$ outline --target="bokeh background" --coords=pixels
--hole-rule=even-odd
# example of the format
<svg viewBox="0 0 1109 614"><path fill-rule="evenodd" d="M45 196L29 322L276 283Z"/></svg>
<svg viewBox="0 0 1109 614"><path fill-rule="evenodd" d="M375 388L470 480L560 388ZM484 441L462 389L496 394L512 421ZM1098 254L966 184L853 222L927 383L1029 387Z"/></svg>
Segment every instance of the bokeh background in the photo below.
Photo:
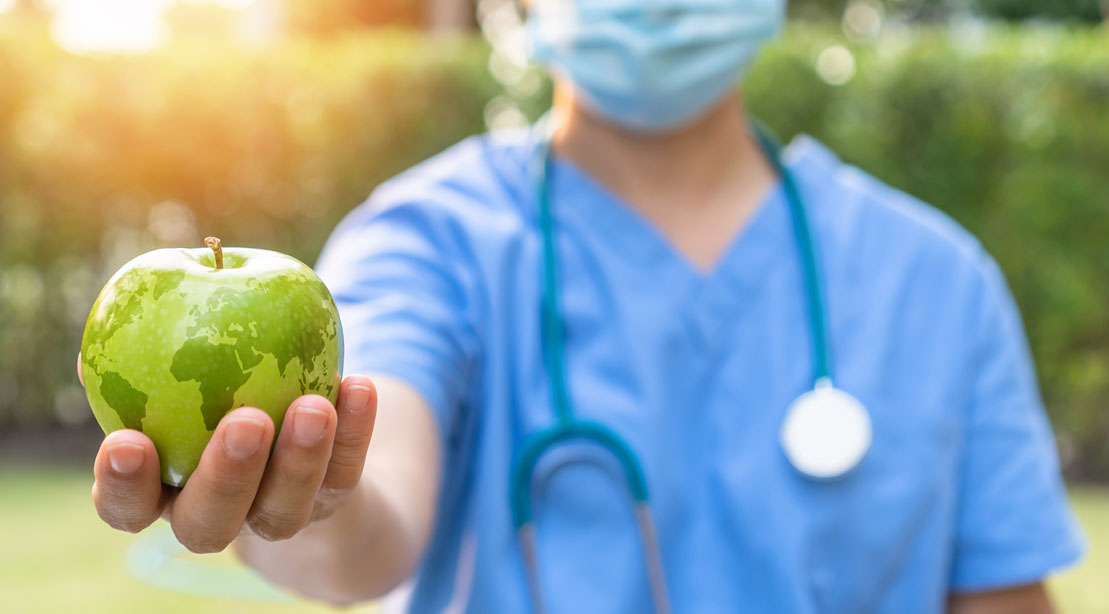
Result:
<svg viewBox="0 0 1109 614"><path fill-rule="evenodd" d="M75 376L75 359L87 311L104 281L124 262L144 251L164 246L199 246L204 235L217 234L224 242L280 250L312 263L333 225L381 181L471 134L526 123L549 103L550 84L525 58L525 44L512 0L98 0L0 0L0 612L255 611L244 602L175 595L149 586L127 574L125 559L135 539L100 525L88 499L92 459L101 437ZM1073 499L1093 544L1086 563L1053 583L1065 612L1109 612L1109 488L1109 360L1109 30L1103 22L1109 3L1097 0L794 0L787 34L766 51L745 87L754 111L783 136L811 133L869 172L945 210L979 236L1005 270L1023 313ZM286 611L316 611L323 608L292 601Z"/></svg>

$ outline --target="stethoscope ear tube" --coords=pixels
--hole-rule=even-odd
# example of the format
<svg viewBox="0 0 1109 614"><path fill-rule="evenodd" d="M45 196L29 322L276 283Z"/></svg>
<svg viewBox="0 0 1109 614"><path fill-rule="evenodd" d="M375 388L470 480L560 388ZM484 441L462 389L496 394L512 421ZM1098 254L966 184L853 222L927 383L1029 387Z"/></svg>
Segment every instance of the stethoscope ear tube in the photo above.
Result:
<svg viewBox="0 0 1109 614"><path fill-rule="evenodd" d="M644 551L644 558L652 600L657 614L671 614L672 610L670 603L656 527L647 502L636 502L635 514ZM541 580L539 573L535 526L534 522L529 522L517 528L517 536L521 549L530 596L533 614L545 614L546 610Z"/></svg>
<svg viewBox="0 0 1109 614"><path fill-rule="evenodd" d="M652 593L653 603L658 614L670 614L671 610L670 601L664 571L657 531L650 509L646 502L637 502L635 511L643 545L650 589Z"/></svg>
<svg viewBox="0 0 1109 614"><path fill-rule="evenodd" d="M538 568L538 556L531 502L531 485L536 466L545 453L558 445L574 440L584 441L612 455L621 467L629 493L635 505L635 514L644 552L647 577L656 613L670 614L671 610L657 532L648 503L648 493L644 470L630 446L612 430L602 424L581 420L569 414L554 425L528 437L514 464L509 493L513 520L519 541L534 612L540 614L546 612Z"/></svg>
<svg viewBox="0 0 1109 614"><path fill-rule="evenodd" d="M523 559L533 614L545 614L545 599L543 595L542 583L539 577L535 528L534 523L529 522L517 528L517 536Z"/></svg>

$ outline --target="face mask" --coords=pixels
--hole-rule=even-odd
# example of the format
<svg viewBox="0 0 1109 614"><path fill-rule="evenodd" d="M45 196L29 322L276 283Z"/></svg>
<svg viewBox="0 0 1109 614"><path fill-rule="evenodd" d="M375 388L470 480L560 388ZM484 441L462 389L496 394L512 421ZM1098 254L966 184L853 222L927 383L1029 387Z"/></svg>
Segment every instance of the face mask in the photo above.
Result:
<svg viewBox="0 0 1109 614"><path fill-rule="evenodd" d="M697 118L739 83L763 43L777 35L785 19L785 0L533 0L528 20L528 31L533 59L548 66L555 76L569 80L587 108L609 121L639 132L660 133L670 131Z"/></svg>

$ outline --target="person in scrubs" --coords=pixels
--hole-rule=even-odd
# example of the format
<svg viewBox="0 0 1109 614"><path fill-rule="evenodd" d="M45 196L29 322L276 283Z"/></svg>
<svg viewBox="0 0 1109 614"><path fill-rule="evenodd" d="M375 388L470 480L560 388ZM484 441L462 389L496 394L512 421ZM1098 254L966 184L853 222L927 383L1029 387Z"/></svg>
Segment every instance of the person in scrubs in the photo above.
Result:
<svg viewBox="0 0 1109 614"><path fill-rule="evenodd" d="M534 0L527 13L531 49L557 80L547 177L537 181L534 158L545 137L530 129L472 137L381 186L336 229L317 266L339 305L345 332L347 373L336 408L320 397L302 397L290 407L269 461L275 426L260 409L236 408L221 421L195 474L181 491L162 493L155 447L142 433L123 430L107 436L96 462L95 504L108 525L135 532L164 515L183 544L196 553L233 547L244 561L274 583L310 598L349 605L387 595L408 612L520 613L537 607L528 572L535 572L546 612L652 613L652 581L662 580L673 612L830 613L1051 612L1043 580L1081 557L1083 542L1068 505L1020 317L998 266L975 239L944 214L842 162L819 142L802 136L785 148L781 163L797 185L817 250L836 385L866 405L873 441L855 470L833 481L803 476L783 451L780 434L790 404L812 388L813 351L803 267L782 174L753 136L743 97L735 91L762 44L776 35L784 22L784 0ZM530 480L536 565L528 567L515 530L509 496L513 463L525 439L556 421L543 317L545 250L537 225L539 192L551 198L566 390L578 416L607 426L635 451L649 489L662 577L652 579L620 467L598 449L571 440L540 459Z"/></svg>

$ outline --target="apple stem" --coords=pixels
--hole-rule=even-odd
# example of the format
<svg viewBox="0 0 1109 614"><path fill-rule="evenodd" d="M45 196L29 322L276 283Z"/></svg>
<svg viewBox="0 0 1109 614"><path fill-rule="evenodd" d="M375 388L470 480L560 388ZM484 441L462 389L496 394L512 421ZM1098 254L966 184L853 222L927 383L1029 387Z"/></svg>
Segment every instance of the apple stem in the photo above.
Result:
<svg viewBox="0 0 1109 614"><path fill-rule="evenodd" d="M222 244L220 238L210 236L205 238L204 242L214 253L215 263L215 267L218 271L224 268Z"/></svg>

